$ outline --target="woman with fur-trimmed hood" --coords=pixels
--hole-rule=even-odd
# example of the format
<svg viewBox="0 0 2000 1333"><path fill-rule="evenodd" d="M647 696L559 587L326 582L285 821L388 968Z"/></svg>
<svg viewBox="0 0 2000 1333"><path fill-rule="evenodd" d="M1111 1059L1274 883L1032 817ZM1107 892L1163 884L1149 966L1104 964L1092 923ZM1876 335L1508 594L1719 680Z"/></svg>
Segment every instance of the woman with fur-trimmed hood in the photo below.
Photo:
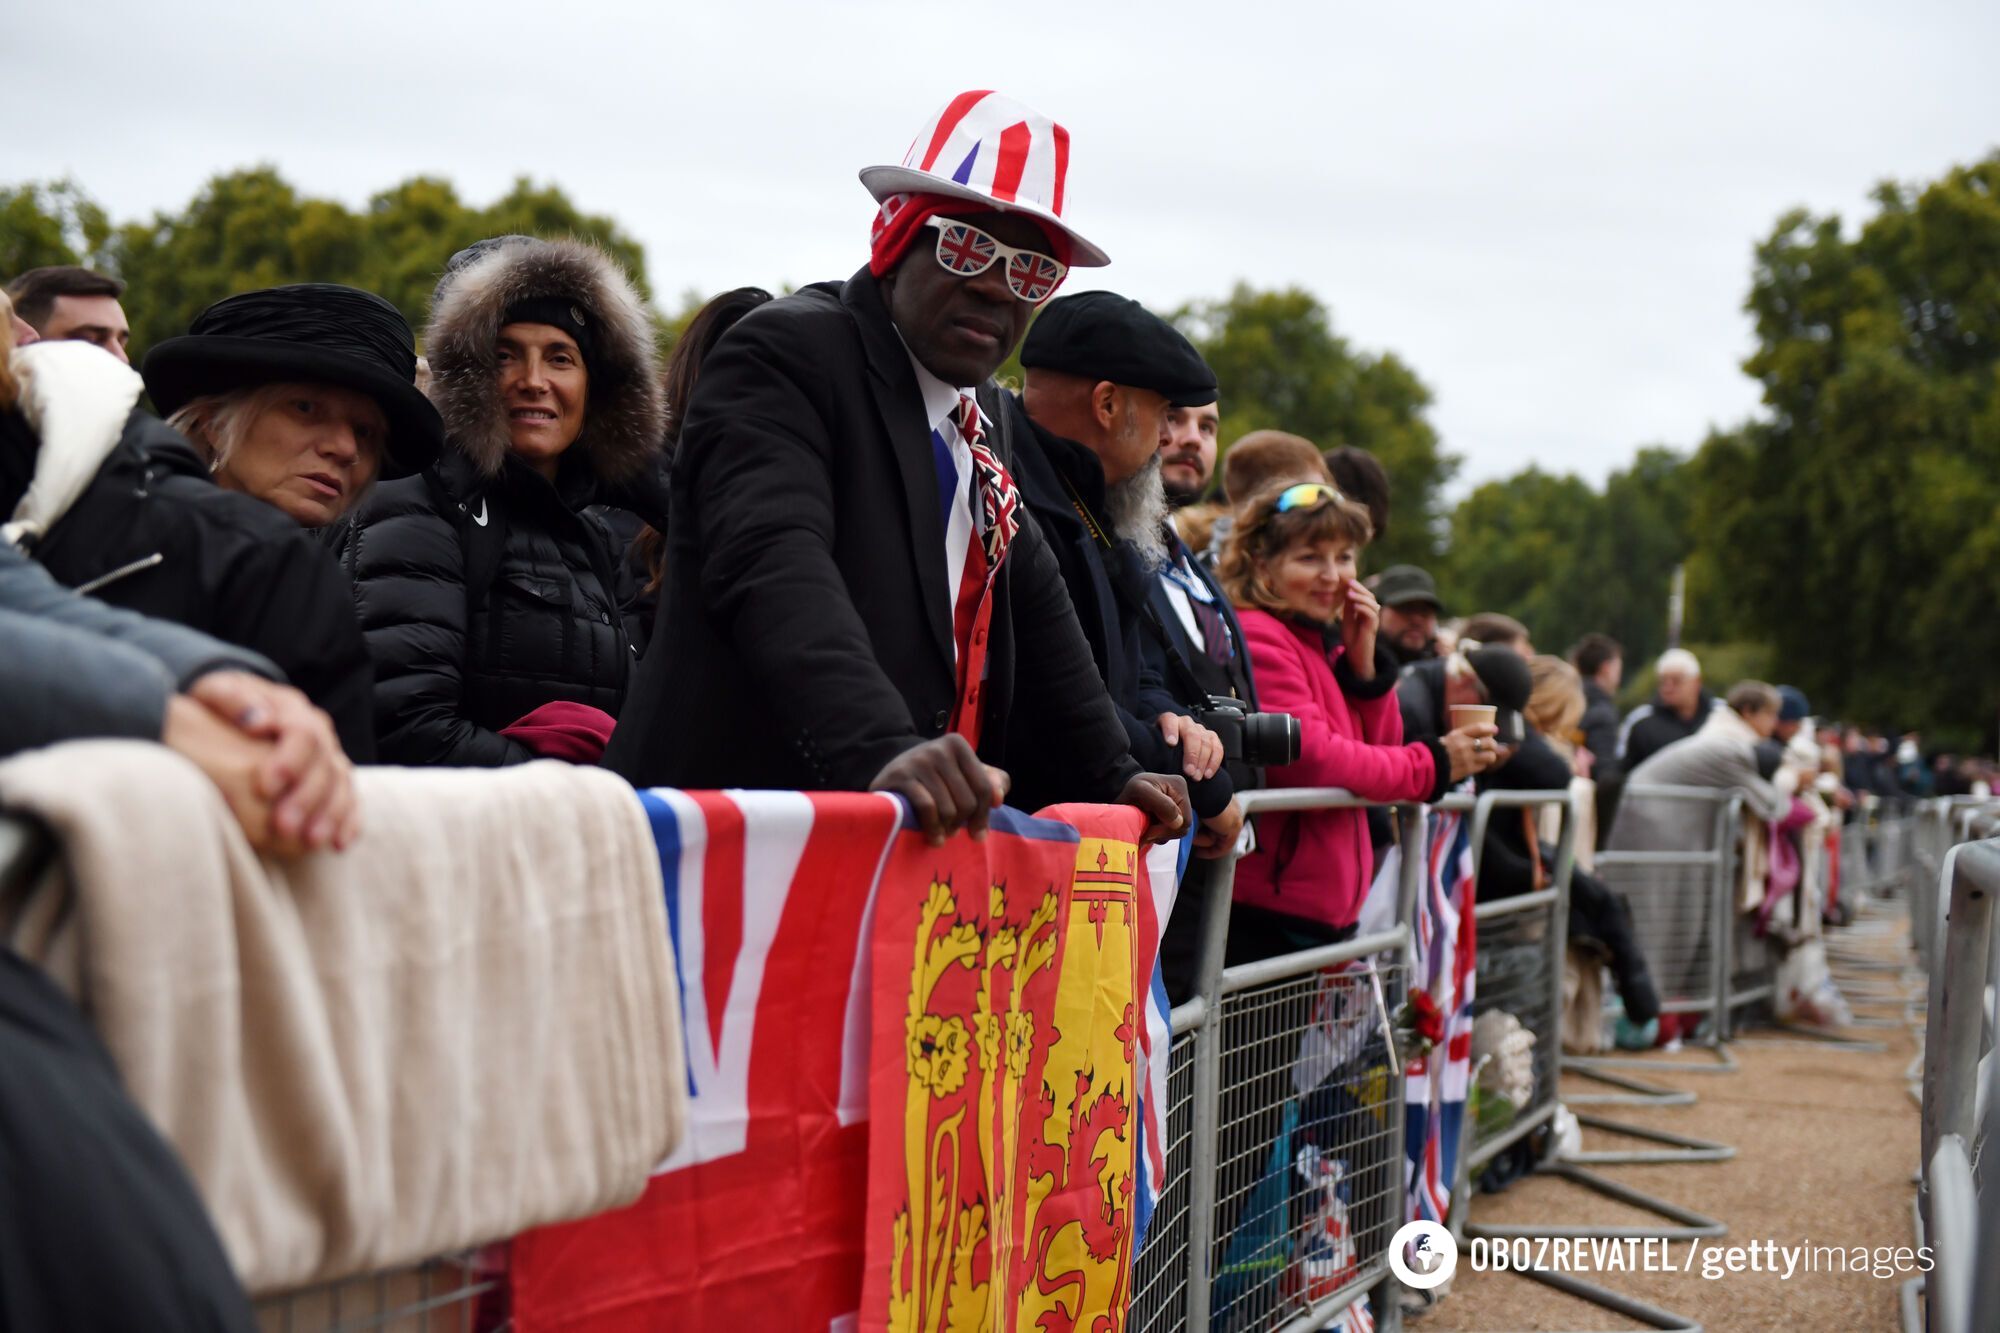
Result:
<svg viewBox="0 0 2000 1333"><path fill-rule="evenodd" d="M586 243L507 236L479 242L452 257L434 295L426 336L430 396L444 420L447 446L423 475L380 484L337 539L376 669L375 714L382 761L413 765L498 766L549 754L593 762L622 704L634 651L619 611L616 556L606 527L589 507L612 502L643 509L657 482L665 413L650 321L639 296L613 259Z"/></svg>

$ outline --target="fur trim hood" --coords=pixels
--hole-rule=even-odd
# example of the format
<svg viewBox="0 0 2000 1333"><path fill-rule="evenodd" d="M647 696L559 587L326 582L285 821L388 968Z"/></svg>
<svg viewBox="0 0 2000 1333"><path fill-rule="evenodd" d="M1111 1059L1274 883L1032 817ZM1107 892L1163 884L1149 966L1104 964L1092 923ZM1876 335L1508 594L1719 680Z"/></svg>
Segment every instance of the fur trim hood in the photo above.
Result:
<svg viewBox="0 0 2000 1333"><path fill-rule="evenodd" d="M467 457L484 476L499 473L510 447L508 421L497 387L496 339L506 311L524 299L558 296L578 304L594 326L584 427L575 445L600 479L615 483L630 481L655 465L662 449L667 414L652 327L643 301L616 262L598 248L576 240L542 241L521 235L481 242L454 256L433 297L424 341L431 376L427 392L443 418L449 448Z"/></svg>

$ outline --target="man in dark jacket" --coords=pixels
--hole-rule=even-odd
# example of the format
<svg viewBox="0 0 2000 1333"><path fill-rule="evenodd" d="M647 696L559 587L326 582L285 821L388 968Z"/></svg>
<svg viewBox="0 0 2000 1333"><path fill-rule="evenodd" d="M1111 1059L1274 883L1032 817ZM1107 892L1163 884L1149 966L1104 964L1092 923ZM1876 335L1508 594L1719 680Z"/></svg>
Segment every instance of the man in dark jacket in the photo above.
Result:
<svg viewBox="0 0 2000 1333"><path fill-rule="evenodd" d="M1597 632L1584 635L1571 650L1570 661L1581 677L1586 708L1579 722L1582 746L1593 756L1589 775L1595 784L1598 845L1602 846L1615 819L1616 804L1624 782L1624 769L1618 754L1620 719L1614 699L1622 680L1622 648L1616 640Z"/></svg>
<svg viewBox="0 0 2000 1333"><path fill-rule="evenodd" d="M372 670L354 615L350 588L331 553L280 511L249 497L219 489L189 443L154 417L132 409L143 386L137 373L85 343L57 342L17 349L12 370L23 387L16 402L0 403L0 514L11 518L4 531L61 582L114 605L200 630L264 656L333 720L350 759L371 763L375 756L371 702Z"/></svg>
<svg viewBox="0 0 2000 1333"><path fill-rule="evenodd" d="M1619 756L1623 772L1629 774L1659 750L1698 733L1718 702L1703 685L1698 659L1686 649L1672 648L1661 655L1656 668L1658 684L1654 699L1627 714L1620 737Z"/></svg>
<svg viewBox="0 0 2000 1333"><path fill-rule="evenodd" d="M1150 770L1185 774L1193 807L1203 822L1198 847L1213 856L1227 852L1242 824L1218 737L1194 718L1207 696L1178 658L1169 658L1165 628L1147 598L1152 572L1165 563L1166 502L1160 479L1160 443L1167 411L1216 396L1214 375L1183 336L1135 301L1107 292L1090 292L1052 302L1037 321L1021 349L1026 391L1008 410L1024 431L1014 446L1017 482L1052 551L1136 760Z"/></svg>
<svg viewBox="0 0 2000 1333"><path fill-rule="evenodd" d="M1402 671L1396 686L1405 742L1437 741L1452 728L1450 708L1455 705L1494 705L1497 709L1498 745L1517 744L1523 737L1522 713L1533 688L1527 661L1509 648L1483 647L1469 652L1418 662Z"/></svg>
<svg viewBox="0 0 2000 1333"><path fill-rule="evenodd" d="M932 836L982 822L1003 791L1020 806L1060 799L1133 803L1148 813L1155 836L1188 827L1180 780L1143 774L1133 759L1046 542L1023 506L988 424L999 402L985 386L1071 263L1106 262L1060 218L1065 153L1032 151L1036 140L1064 141L1061 127L1012 100L987 92L956 97L914 141L904 166L868 168L862 179L880 203L868 267L843 283L820 283L749 312L714 348L690 403L676 456L660 631L637 676L605 763L638 784L855 790L875 786L904 793ZM993 179L998 168L1013 180L1005 198L960 182ZM995 165L1003 140L1031 151Z"/></svg>

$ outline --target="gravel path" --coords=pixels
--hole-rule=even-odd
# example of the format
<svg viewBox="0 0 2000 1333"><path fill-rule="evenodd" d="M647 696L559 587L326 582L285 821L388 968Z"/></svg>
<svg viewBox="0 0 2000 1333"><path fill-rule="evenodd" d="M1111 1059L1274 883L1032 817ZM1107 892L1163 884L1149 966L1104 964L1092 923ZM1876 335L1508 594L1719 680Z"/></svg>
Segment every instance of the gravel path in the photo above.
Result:
<svg viewBox="0 0 2000 1333"><path fill-rule="evenodd" d="M1882 1042L1880 1053L1862 1053L1759 1031L1730 1047L1741 1069L1735 1073L1676 1073L1662 1055L1658 1074L1636 1070L1637 1076L1698 1093L1696 1105L1674 1108L1582 1107L1612 1119L1734 1144L1738 1156L1723 1163L1595 1168L1603 1174L1728 1223L1728 1235L1701 1245L1725 1248L1770 1240L1781 1246L1910 1247L1920 1119L1902 1077L1917 1047L1912 1033L1901 1025L1854 1029L1850 1035ZM1719 1333L1773 1329L1892 1330L1898 1328L1901 1276L1799 1271L1788 1280L1774 1273L1745 1271L1706 1281L1700 1273L1620 1272L1597 1277L1601 1284L1688 1317ZM1514 1274L1474 1273L1463 1257L1448 1296L1437 1308L1408 1320L1413 1333L1484 1333L1491 1330L1609 1330L1647 1327ZM1558 1178L1533 1177L1498 1195L1481 1195L1472 1203L1472 1220L1490 1223L1572 1222L1630 1224L1651 1218ZM1901 933L1855 937L1849 947L1892 962L1909 956ZM1863 1000L1854 1004L1858 1016L1901 1019L1903 1006ZM1586 1129L1585 1149L1623 1146L1610 1135ZM1859 985L1897 990L1896 973L1878 972ZM1563 1085L1568 1093L1605 1089L1571 1075ZM1672 1262L1686 1264L1688 1242L1676 1242Z"/></svg>

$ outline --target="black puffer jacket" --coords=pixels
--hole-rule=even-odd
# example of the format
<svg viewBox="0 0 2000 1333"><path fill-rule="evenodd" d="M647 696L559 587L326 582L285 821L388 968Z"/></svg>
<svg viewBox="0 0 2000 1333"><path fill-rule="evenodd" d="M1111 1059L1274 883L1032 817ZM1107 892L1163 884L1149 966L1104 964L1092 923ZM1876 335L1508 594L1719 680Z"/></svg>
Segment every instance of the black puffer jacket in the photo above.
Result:
<svg viewBox="0 0 2000 1333"><path fill-rule="evenodd" d="M499 731L543 704L566 700L618 715L634 655L616 600L616 557L604 523L585 509L603 502L650 509L634 492L655 476L664 417L649 324L638 298L611 260L587 245L509 238L453 265L434 302L426 340L433 376L430 392L446 422L447 449L426 474L380 485L335 537L376 668L375 718L383 760L410 765L498 766L536 757ZM554 485L511 455L494 360L494 343L507 309L523 299L551 294L575 302L595 328L584 430L565 455Z"/></svg>

